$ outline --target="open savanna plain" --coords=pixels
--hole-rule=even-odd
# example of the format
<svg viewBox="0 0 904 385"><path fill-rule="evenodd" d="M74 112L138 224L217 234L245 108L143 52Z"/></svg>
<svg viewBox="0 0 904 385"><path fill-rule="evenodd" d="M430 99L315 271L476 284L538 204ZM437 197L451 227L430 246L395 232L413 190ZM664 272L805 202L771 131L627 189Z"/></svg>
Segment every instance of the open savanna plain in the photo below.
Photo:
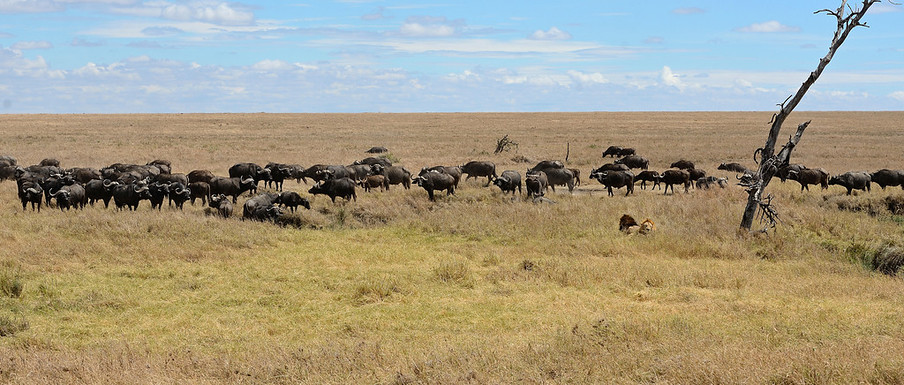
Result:
<svg viewBox="0 0 904 385"><path fill-rule="evenodd" d="M221 176L236 162L350 164L372 146L388 146L391 159L415 173L422 167L486 159L524 174L529 160L564 159L568 147L568 166L582 170L583 182L571 195L564 189L547 195L555 205L506 196L481 181L464 181L453 197L442 194L432 203L422 188L357 194L357 201L332 203L323 195L314 197L311 210L287 215L286 226L213 217L200 204L153 212L145 201L137 212L103 209L22 211L12 180L0 183L0 383L649 383L904 384L904 279L880 271L883 261L900 257L904 241L904 191L897 187L846 196L839 186L801 192L798 183L774 181L767 189L783 223L764 236L737 231L747 196L739 186L666 195L637 187L633 195L610 197L586 175L606 161L599 156L608 145L634 146L659 172L683 157L715 176L736 177L715 169L720 162L739 162L751 167L753 151L764 143L771 113L638 113L6 115L0 117L0 152L29 165L54 156L66 167L172 160L174 173L206 168ZM791 160L836 174L852 170L904 169L904 112L804 112L791 115L782 142L799 122L813 120ZM622 214L656 221L654 234L626 236L617 230ZM508 134L518 147L494 156L496 141ZM310 186L291 181L284 188L306 194Z"/></svg>

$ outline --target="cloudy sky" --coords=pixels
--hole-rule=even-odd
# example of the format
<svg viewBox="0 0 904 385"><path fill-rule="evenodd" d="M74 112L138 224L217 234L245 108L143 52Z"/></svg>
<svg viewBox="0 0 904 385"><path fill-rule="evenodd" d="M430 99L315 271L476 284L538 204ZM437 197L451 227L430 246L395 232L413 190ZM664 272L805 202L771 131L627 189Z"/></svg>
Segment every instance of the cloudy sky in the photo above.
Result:
<svg viewBox="0 0 904 385"><path fill-rule="evenodd" d="M725 1L691 0L610 1L606 0L543 2L529 1L459 0L448 2L341 0L333 1L103 0L0 0L0 113L282 112L574 111L695 110L772 110L796 89L826 52L835 28L835 18L814 11L838 6L839 1ZM880 2L864 17L870 28L856 28L799 108L810 110L904 110L904 7Z"/></svg>

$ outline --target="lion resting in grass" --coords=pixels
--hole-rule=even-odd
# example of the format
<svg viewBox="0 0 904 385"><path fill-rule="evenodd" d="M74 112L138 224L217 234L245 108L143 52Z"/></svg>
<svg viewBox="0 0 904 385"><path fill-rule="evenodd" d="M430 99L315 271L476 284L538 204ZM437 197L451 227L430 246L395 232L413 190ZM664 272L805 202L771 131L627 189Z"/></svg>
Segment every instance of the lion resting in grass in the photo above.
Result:
<svg viewBox="0 0 904 385"><path fill-rule="evenodd" d="M620 218L619 225L619 230L627 234L648 234L655 231L655 224L652 220L648 218L639 225L634 218L627 214L625 214Z"/></svg>

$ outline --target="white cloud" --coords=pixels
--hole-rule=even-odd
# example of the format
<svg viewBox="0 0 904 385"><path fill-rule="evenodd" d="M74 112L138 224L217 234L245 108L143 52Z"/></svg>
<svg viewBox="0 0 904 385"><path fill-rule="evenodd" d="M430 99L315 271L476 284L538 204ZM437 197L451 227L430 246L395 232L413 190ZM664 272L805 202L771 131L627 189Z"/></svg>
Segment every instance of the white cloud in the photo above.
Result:
<svg viewBox="0 0 904 385"><path fill-rule="evenodd" d="M455 35L456 32L454 28L450 26L437 24L432 25L419 23L407 22L402 25L399 32L403 35L411 37L447 37Z"/></svg>
<svg viewBox="0 0 904 385"><path fill-rule="evenodd" d="M683 8L679 8L672 10L673 15L674 14L685 15L698 14L702 14L706 11L702 9L697 7L685 7Z"/></svg>
<svg viewBox="0 0 904 385"><path fill-rule="evenodd" d="M901 102L904 102L904 91L895 91L897 92L893 92L887 96L891 98Z"/></svg>
<svg viewBox="0 0 904 385"><path fill-rule="evenodd" d="M800 28L798 27L785 25L773 20L761 23L756 23L735 29L739 32L750 33L782 33L799 32Z"/></svg>
<svg viewBox="0 0 904 385"><path fill-rule="evenodd" d="M419 16L421 17L408 17L399 30L400 34L407 37L451 37L459 34L464 24L461 20L450 21L443 17Z"/></svg>
<svg viewBox="0 0 904 385"><path fill-rule="evenodd" d="M61 4L57 2L49 0L0 0L0 13L34 13L57 12L65 10L65 7Z"/></svg>
<svg viewBox="0 0 904 385"><path fill-rule="evenodd" d="M671 68L665 65L660 72L660 81L667 86L675 87L681 89L685 86L678 75L672 72Z"/></svg>
<svg viewBox="0 0 904 385"><path fill-rule="evenodd" d="M539 40L568 40L572 38L570 34L555 27L551 27L548 31L538 30L534 32L534 33L530 35L530 39Z"/></svg>
<svg viewBox="0 0 904 385"><path fill-rule="evenodd" d="M44 41L21 41L23 42L18 42L9 47L16 50L27 50L44 49L48 49L53 48L52 42Z"/></svg>
<svg viewBox="0 0 904 385"><path fill-rule="evenodd" d="M188 4L173 4L163 7L161 11L161 17L172 20L183 21L199 21L225 25L249 25L254 23L254 13L245 10L237 9L233 4L227 3L210 4L206 3L190 3Z"/></svg>
<svg viewBox="0 0 904 385"><path fill-rule="evenodd" d="M257 71L283 71L290 70L296 68L291 64L282 60L263 60L252 65L251 68Z"/></svg>
<svg viewBox="0 0 904 385"><path fill-rule="evenodd" d="M602 84L609 83L609 80L600 73L599 72L591 73L584 73L579 71L573 70L569 70L567 74L580 83L591 83Z"/></svg>

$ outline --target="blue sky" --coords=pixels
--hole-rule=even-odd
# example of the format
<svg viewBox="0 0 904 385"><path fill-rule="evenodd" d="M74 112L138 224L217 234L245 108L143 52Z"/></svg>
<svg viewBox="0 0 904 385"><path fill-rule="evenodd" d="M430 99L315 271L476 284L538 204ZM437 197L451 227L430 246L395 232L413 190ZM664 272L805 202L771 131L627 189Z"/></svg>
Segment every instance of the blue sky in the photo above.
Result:
<svg viewBox="0 0 904 385"><path fill-rule="evenodd" d="M828 49L836 19L813 11L838 7L838 1L609 1L605 0L546 2L500 1L284 1L228 2L213 0L0 0L0 113L278 112L399 112L500 111L772 110L798 87ZM809 110L904 110L904 7L883 2L873 6L864 19L871 27L856 29L798 108Z"/></svg>

